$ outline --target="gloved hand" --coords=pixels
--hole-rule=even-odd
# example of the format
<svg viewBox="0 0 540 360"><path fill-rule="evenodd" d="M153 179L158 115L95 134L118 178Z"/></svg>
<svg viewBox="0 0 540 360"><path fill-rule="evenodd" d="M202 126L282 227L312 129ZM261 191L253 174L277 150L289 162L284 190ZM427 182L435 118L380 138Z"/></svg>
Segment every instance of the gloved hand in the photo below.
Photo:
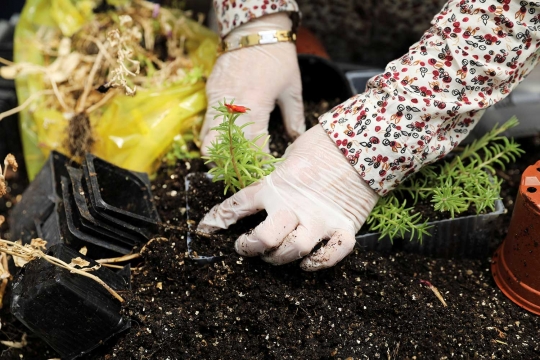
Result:
<svg viewBox="0 0 540 360"><path fill-rule="evenodd" d="M275 171L262 180L238 192L221 204L212 208L199 224L198 231L208 233L227 228L242 218L266 208L269 217L251 232L240 236L235 243L236 251L243 256L261 256L266 261L276 265L283 264L305 257L301 264L302 270L313 271L330 267L336 264L352 251L355 244L355 236L376 203L379 197L358 174L320 126L315 126L297 139L287 150L284 161L276 166ZM307 256L319 242L330 239L327 243L311 255Z"/></svg>
<svg viewBox="0 0 540 360"><path fill-rule="evenodd" d="M277 102L281 109L286 130L293 140L305 131L305 121L303 109L301 81L295 45L294 43L277 43L275 44L261 45L235 50L222 54L218 59L208 80L206 88L208 103L208 108L200 136L202 143L201 150L203 155L208 155L207 149L218 134L210 129L218 125L223 120L220 118L214 119L217 112L212 108L225 99L229 102L234 99L236 103L244 105L252 109L250 113L240 117L237 121L238 125L242 125L248 122L255 122L243 130L248 139L253 139L258 135L267 133L269 117ZM259 18L242 25L230 33L225 40L228 40L267 30L290 30L293 24L286 13L278 13ZM258 145L262 145L263 138ZM264 150L268 153L268 146Z"/></svg>

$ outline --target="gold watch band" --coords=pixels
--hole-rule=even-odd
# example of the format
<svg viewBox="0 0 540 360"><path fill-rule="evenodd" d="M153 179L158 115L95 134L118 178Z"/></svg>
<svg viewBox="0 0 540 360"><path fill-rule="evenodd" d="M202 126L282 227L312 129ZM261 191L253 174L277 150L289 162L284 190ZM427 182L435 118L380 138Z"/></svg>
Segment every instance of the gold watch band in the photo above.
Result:
<svg viewBox="0 0 540 360"><path fill-rule="evenodd" d="M248 47L259 45L273 44L281 42L296 42L296 34L289 30L271 30L269 31L260 31L260 32L244 36L239 39L235 41L222 41L219 53L223 53L243 48Z"/></svg>

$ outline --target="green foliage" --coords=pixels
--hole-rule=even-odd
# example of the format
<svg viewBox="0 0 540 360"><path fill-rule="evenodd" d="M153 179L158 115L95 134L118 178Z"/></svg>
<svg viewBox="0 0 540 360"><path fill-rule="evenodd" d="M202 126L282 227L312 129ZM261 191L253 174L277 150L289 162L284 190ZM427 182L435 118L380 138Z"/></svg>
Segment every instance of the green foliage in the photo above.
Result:
<svg viewBox="0 0 540 360"><path fill-rule="evenodd" d="M213 177L213 182L222 181L225 183L225 194L229 189L234 192L248 186L269 174L275 169L273 164L281 160L275 158L269 154L265 153L262 149L270 137L267 136L262 146L257 146L256 142L260 140L264 135L257 136L254 140L248 140L244 135L244 128L253 123L247 123L239 127L235 122L237 118L249 109L234 105L232 101L229 105L225 101L215 108L219 113L216 118L222 116L224 120L218 126L212 129L217 131L218 135L216 139L209 148L209 155L202 158L206 160L206 164L211 163L215 165L209 172Z"/></svg>
<svg viewBox="0 0 540 360"><path fill-rule="evenodd" d="M174 138L174 141L171 148L165 157L169 166L174 166L178 160L188 160L200 157L200 153L198 151L189 149L189 144L193 143L193 134L187 133L188 134L178 135Z"/></svg>
<svg viewBox="0 0 540 360"><path fill-rule="evenodd" d="M420 241L428 228L427 222L422 222L421 214L417 213L413 214L413 207L408 205L405 199L402 204L397 198L404 198L407 194L413 205L420 200L432 202L435 211L448 212L452 218L459 214L472 209L478 214L495 210L495 202L499 197L502 180L497 179L495 167L504 169L507 164L516 160L524 151L511 139L507 138L501 134L518 124L517 118L513 118L501 126L495 126L491 131L467 146L450 161L428 165L408 179L385 198L381 199L374 209L367 222L372 230L381 232L381 238L387 236L391 239L402 237L409 232L412 239L415 234Z"/></svg>
<svg viewBox="0 0 540 360"><path fill-rule="evenodd" d="M374 232L381 232L381 237L389 237L391 240L404 237L409 231L412 238L415 234L420 238L427 233L427 221L422 222L421 213L414 213L414 207L406 207L408 202L404 201L401 204L395 196L388 196L381 199L375 207L367 220L367 224L370 225L370 230Z"/></svg>

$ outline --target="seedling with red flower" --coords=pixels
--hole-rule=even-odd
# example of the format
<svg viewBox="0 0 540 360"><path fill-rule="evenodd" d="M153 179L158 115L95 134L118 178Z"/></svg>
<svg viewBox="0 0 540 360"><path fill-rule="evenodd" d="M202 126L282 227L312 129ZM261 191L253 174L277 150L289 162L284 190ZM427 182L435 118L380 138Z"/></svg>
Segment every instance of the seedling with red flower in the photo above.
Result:
<svg viewBox="0 0 540 360"><path fill-rule="evenodd" d="M202 158L206 160L206 164L211 163L215 165L209 172L213 177L213 181L225 181L225 194L229 189L235 192L261 179L272 172L274 168L273 164L280 161L262 150L269 139L268 135L261 146L256 145L259 140L266 135L262 134L252 140L248 140L244 134L244 128L254 123L247 123L240 126L235 123L239 116L251 110L245 106L235 105L232 100L229 104L225 101L214 108L218 113L215 118L219 117L223 117L223 121L216 127L212 128L219 133L216 139L211 145L208 150L209 155Z"/></svg>

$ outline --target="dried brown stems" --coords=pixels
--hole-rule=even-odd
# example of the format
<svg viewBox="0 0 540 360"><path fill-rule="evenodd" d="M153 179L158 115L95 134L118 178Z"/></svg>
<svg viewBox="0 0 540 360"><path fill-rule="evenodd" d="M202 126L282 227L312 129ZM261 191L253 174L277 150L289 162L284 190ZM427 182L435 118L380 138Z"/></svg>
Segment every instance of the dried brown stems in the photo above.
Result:
<svg viewBox="0 0 540 360"><path fill-rule="evenodd" d="M4 196L7 192L6 175L8 168L11 168L15 172L17 171L18 167L18 166L17 162L15 158L12 154L8 154L4 160L4 169L0 164L0 197Z"/></svg>
<svg viewBox="0 0 540 360"><path fill-rule="evenodd" d="M72 259L72 262L68 264L60 259L44 253L45 252L41 251L45 249L46 241L38 238L39 239L33 239L30 244L22 245L21 243L0 239L0 252L4 256L9 255L13 256L16 264L21 265L36 259L43 259L52 264L70 271L72 273L87 277L97 282L101 285L114 297L121 302L125 301L118 293L102 280L89 272L99 269L99 265L92 267L87 267L90 263L80 258Z"/></svg>

